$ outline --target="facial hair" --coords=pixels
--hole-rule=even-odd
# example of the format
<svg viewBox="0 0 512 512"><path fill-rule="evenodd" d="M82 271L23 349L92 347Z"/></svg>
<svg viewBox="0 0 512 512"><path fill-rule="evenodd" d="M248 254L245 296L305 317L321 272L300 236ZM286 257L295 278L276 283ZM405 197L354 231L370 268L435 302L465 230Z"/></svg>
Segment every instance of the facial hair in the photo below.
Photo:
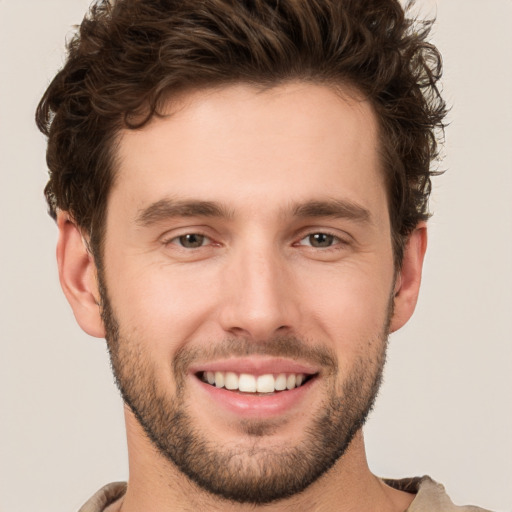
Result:
<svg viewBox="0 0 512 512"><path fill-rule="evenodd" d="M157 381L155 367L151 360L150 346L122 331L109 300L104 281L100 275L100 290L102 302L102 314L112 369L121 395L160 454L200 487L207 492L230 501L240 503L264 504L285 499L303 491L331 468L344 454L356 433L361 429L374 404L380 386L385 359L390 319L392 315L392 300L381 333L365 343L369 352L358 358L347 375L340 381L336 354L329 349L292 336L275 338L262 343L256 343L246 338L226 339L216 343L208 343L209 348L204 350L183 348L175 354L172 364L177 393L173 396ZM239 425L249 442L221 446L208 436L208 430L191 416L188 411L186 377L188 368L196 360L212 360L226 356L247 357L255 354L306 360L314 363L321 368L326 388L325 399L313 413L309 426L305 429L303 438L297 445L290 447L276 446L263 441L280 427L265 420L247 420Z"/></svg>

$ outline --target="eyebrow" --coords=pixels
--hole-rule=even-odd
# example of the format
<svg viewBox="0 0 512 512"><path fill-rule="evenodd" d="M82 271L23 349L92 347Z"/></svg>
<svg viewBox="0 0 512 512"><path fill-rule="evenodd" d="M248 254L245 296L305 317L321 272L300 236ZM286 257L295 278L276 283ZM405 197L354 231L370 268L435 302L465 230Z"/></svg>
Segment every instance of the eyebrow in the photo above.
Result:
<svg viewBox="0 0 512 512"><path fill-rule="evenodd" d="M136 217L136 223L144 228L170 218L183 217L205 217L227 219L232 219L234 215L233 211L214 201L190 200L177 200L169 198L164 198L140 210ZM292 216L299 218L314 218L329 217L346 219L362 223L371 223L371 215L369 210L351 201L334 199L317 200L291 205Z"/></svg>
<svg viewBox="0 0 512 512"><path fill-rule="evenodd" d="M139 211L136 218L136 223L143 227L147 227L160 221L171 218L180 217L205 217L232 218L232 213L218 203L210 201L162 199Z"/></svg>
<svg viewBox="0 0 512 512"><path fill-rule="evenodd" d="M293 215L300 218L314 218L327 217L347 219L352 221L371 224L372 222L370 211L362 206L356 203L346 200L330 199L319 201L311 201L304 203L296 204L293 208Z"/></svg>

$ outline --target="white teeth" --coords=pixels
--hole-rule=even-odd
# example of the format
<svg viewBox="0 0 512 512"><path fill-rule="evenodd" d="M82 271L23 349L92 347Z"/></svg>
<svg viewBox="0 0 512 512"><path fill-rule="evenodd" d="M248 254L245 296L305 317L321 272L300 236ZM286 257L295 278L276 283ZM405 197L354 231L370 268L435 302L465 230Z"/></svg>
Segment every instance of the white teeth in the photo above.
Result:
<svg viewBox="0 0 512 512"><path fill-rule="evenodd" d="M277 378L275 380L275 389L278 391L282 391L286 389L287 379L286 375L284 374L279 374Z"/></svg>
<svg viewBox="0 0 512 512"><path fill-rule="evenodd" d="M241 374L239 378L239 391L244 392L252 392L252 393L256 392L256 379L253 375L247 374Z"/></svg>
<svg viewBox="0 0 512 512"><path fill-rule="evenodd" d="M231 390L237 390L239 386L239 381L238 377L235 373L231 372L227 372L225 375L225 383L226 389ZM217 371L216 376L217 374L222 372L218 372Z"/></svg>
<svg viewBox="0 0 512 512"><path fill-rule="evenodd" d="M274 379L273 375L269 374L265 374L267 375L262 375L258 377L257 382L257 391L261 393L269 393L274 392L275 389L274 384Z"/></svg>
<svg viewBox="0 0 512 512"><path fill-rule="evenodd" d="M238 391L246 393L271 393L278 391L291 390L302 385L307 377L303 374L286 374L282 373L277 375L267 374L257 376L245 373L239 374L234 372L208 371L202 374L202 380L218 388L225 388L232 391Z"/></svg>
<svg viewBox="0 0 512 512"><path fill-rule="evenodd" d="M223 372L215 372L214 377L215 375L215 386L220 388L224 387L224 376Z"/></svg>

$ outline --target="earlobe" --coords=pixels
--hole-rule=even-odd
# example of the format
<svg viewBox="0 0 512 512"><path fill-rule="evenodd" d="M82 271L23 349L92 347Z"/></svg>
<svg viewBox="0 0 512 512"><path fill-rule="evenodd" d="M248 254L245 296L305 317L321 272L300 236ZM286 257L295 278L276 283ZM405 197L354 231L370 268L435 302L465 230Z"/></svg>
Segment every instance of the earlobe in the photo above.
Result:
<svg viewBox="0 0 512 512"><path fill-rule="evenodd" d="M419 293L424 258L427 245L427 228L425 222L421 222L410 235L405 246L402 265L396 279L394 294L394 308L393 315L390 326L390 332L393 332L401 328L411 317L415 309Z"/></svg>
<svg viewBox="0 0 512 512"><path fill-rule="evenodd" d="M57 259L60 283L66 297L72 308L75 318L82 329L91 336L103 338L105 334L101 314L95 262L84 241L82 234L67 212L59 211L57 217L57 223L59 231L59 237L57 247Z"/></svg>

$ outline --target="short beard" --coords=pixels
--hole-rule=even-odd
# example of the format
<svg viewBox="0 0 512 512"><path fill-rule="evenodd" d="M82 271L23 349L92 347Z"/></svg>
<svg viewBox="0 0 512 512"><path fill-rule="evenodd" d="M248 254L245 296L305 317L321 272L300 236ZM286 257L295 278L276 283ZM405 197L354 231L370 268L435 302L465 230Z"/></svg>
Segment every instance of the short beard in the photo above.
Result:
<svg viewBox="0 0 512 512"><path fill-rule="evenodd" d="M173 362L174 377L176 381L176 396L170 396L158 384L148 351L143 344L122 335L100 274L100 289L102 301L102 314L113 373L123 398L158 451L180 471L207 492L230 501L240 503L263 504L285 499L303 491L325 473L342 457L357 432L361 429L373 407L380 385L385 361L389 323L392 312L391 305L381 334L369 341L369 354L359 358L341 385L336 380L338 372L336 355L325 348L309 348L302 340L292 337L283 337L256 344L247 339L223 340L214 350L195 351L184 349L176 353ZM314 412L317 416L305 430L303 440L295 446L285 448L281 445L263 444L262 439L278 430L280 426L268 421L248 420L239 424L250 442L225 446L216 444L188 413L185 378L189 366L199 356L212 358L224 354L243 356L258 354L285 357L303 357L318 364L327 371L327 398Z"/></svg>

